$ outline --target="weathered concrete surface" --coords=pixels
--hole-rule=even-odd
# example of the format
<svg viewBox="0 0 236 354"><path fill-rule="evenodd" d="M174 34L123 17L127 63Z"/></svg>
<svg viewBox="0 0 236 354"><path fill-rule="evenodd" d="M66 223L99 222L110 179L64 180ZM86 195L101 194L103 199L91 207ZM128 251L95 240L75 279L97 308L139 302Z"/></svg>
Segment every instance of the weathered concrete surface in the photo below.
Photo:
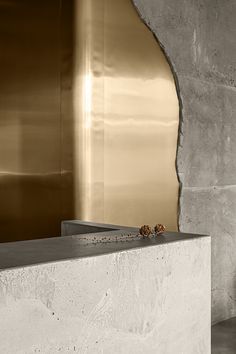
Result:
<svg viewBox="0 0 236 354"><path fill-rule="evenodd" d="M4 270L0 272L0 353L9 354L54 353L100 353L171 354L175 353L190 354L210 354L210 237L200 237L183 241L103 255L99 256Z"/></svg>
<svg viewBox="0 0 236 354"><path fill-rule="evenodd" d="M236 317L224 321L217 324L212 327L212 344L211 353L214 354L235 354L236 352Z"/></svg>
<svg viewBox="0 0 236 354"><path fill-rule="evenodd" d="M236 209L236 141L235 137L236 129L236 21L236 2L232 0L225 1L215 0L181 0L177 2L173 0L133 0L144 21L149 25L163 46L171 62L178 81L181 103L183 107L181 129L177 158L177 168L182 188L180 203L180 214L179 223L181 232L208 233L212 235L212 319L213 323L236 315L236 223L235 219Z"/></svg>

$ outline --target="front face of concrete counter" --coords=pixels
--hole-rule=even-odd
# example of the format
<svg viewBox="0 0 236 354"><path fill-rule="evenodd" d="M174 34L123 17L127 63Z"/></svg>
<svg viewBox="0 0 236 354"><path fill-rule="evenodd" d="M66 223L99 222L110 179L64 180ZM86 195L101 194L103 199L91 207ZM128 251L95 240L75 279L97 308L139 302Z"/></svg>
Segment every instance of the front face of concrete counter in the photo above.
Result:
<svg viewBox="0 0 236 354"><path fill-rule="evenodd" d="M202 236L168 233L150 240L139 239L131 241L124 240L128 236L137 236L137 229L107 226L109 230L99 234L105 239L105 243L93 242L93 237L98 238L98 234L78 235L32 241L25 241L0 245L0 353L79 353L137 353L183 354L210 353L210 238ZM117 241L120 237L124 237L123 241Z"/></svg>

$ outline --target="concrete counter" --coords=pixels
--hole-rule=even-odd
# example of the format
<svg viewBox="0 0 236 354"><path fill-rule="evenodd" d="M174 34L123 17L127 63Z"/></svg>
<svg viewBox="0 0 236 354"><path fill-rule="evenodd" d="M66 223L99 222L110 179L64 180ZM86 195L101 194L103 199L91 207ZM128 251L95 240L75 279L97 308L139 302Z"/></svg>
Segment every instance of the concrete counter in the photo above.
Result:
<svg viewBox="0 0 236 354"><path fill-rule="evenodd" d="M63 237L48 239L0 244L0 353L98 353L138 353L183 354L210 353L210 237L169 232L147 241L137 237L137 228L125 228L115 225L105 225L69 221L62 224Z"/></svg>

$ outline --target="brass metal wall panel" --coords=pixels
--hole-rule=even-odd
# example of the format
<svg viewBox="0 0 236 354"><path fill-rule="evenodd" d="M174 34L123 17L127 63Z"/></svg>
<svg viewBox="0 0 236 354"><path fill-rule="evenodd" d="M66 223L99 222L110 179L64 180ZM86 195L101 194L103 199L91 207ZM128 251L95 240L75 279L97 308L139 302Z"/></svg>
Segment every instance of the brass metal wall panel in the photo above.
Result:
<svg viewBox="0 0 236 354"><path fill-rule="evenodd" d="M70 105L72 54L72 1L49 0L51 1L7 0L0 2L0 201L0 241L7 241L54 236L59 235L61 220L73 216L72 179L72 122Z"/></svg>
<svg viewBox="0 0 236 354"><path fill-rule="evenodd" d="M163 223L171 230L177 230L178 183L175 166L179 117L179 105L174 80L169 65L156 40L140 19L130 0L77 0L75 14L75 55L74 100L75 126L75 151L74 155L75 173L75 198L76 216L85 220L131 225Z"/></svg>

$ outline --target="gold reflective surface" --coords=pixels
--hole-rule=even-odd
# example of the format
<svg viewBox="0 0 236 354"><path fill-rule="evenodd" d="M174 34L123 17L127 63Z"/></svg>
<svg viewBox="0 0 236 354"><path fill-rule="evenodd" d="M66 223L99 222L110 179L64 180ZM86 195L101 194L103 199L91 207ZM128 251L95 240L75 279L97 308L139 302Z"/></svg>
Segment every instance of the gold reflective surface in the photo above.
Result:
<svg viewBox="0 0 236 354"><path fill-rule="evenodd" d="M73 3L69 0L32 1L28 0L6 0L0 2L0 201L0 242L53 236L60 235L60 222L64 219L73 218L72 155L72 127L71 100L72 40L73 30L72 23Z"/></svg>
<svg viewBox="0 0 236 354"><path fill-rule="evenodd" d="M72 74L73 0L51 0L47 2L24 0L0 0L0 206L0 242L60 235L60 220L73 218L134 226L146 223L165 223L168 229L175 230L177 226L177 211L178 185L175 168L179 106L173 78L168 64L158 44L151 33L141 21L130 0L75 0L75 42L73 107L75 119L72 121L72 89L71 84Z"/></svg>
<svg viewBox="0 0 236 354"><path fill-rule="evenodd" d="M74 103L75 125L74 136L75 148L74 155L75 177L75 201L76 217L87 220L135 226L136 225L162 223L170 230L177 230L177 214L178 184L175 167L179 114L179 105L173 77L166 59L152 34L140 19L130 0L77 0L75 12L75 46Z"/></svg>

